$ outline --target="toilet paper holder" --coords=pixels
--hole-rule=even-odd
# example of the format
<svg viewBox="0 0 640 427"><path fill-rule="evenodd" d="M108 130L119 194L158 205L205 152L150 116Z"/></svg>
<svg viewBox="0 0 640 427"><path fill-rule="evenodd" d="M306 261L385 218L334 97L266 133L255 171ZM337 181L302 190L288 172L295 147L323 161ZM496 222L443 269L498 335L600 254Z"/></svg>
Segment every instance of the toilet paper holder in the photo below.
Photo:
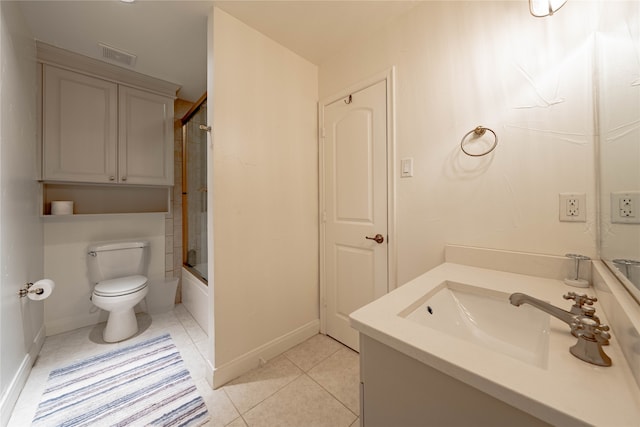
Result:
<svg viewBox="0 0 640 427"><path fill-rule="evenodd" d="M43 294L44 292L43 288L29 289L33 286L33 282L28 282L30 283L26 283L24 287L18 291L18 293L20 298L26 297L29 293L33 293L39 295Z"/></svg>

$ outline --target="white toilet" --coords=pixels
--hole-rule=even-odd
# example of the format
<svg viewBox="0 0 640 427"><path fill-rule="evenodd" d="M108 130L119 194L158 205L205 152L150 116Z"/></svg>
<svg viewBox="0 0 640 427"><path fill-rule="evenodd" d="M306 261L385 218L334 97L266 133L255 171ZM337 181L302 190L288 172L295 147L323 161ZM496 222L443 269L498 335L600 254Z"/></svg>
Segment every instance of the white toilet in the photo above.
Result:
<svg viewBox="0 0 640 427"><path fill-rule="evenodd" d="M134 308L148 293L147 277L149 241L136 240L138 241L105 242L91 245L88 250L89 275L91 282L95 285L91 298L94 305L110 313L103 334L103 339L107 342L116 342L124 340L134 335L138 330L138 326Z"/></svg>

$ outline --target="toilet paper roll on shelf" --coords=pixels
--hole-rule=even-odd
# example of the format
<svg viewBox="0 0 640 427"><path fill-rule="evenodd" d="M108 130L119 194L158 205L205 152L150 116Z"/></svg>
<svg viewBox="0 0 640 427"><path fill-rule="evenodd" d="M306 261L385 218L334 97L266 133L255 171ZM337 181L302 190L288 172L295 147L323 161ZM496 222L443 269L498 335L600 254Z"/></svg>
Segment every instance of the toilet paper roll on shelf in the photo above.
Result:
<svg viewBox="0 0 640 427"><path fill-rule="evenodd" d="M30 283L26 284L24 288L19 291L20 298L26 296L32 300L43 300L49 297L52 293L55 287L55 282L50 279L41 279L34 283Z"/></svg>
<svg viewBox="0 0 640 427"><path fill-rule="evenodd" d="M73 215L73 209L74 201L51 201L51 215Z"/></svg>

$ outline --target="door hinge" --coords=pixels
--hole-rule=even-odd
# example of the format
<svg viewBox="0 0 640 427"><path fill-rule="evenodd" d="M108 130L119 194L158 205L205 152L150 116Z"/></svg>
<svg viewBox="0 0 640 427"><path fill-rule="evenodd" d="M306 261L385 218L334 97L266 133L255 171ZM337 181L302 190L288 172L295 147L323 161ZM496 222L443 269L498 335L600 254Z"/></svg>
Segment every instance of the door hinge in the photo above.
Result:
<svg viewBox="0 0 640 427"><path fill-rule="evenodd" d="M320 136L321 138L325 138L325 129L326 128L322 127L320 129Z"/></svg>
<svg viewBox="0 0 640 427"><path fill-rule="evenodd" d="M326 217L327 219L326 212L327 211L323 211L321 217L322 222L325 223L326 223Z"/></svg>

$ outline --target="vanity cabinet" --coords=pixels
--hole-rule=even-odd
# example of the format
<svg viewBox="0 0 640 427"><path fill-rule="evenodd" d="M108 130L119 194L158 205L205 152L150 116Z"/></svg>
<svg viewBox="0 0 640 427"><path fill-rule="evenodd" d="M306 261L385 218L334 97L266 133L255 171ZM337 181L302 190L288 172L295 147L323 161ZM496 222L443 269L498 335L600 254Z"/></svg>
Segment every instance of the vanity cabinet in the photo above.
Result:
<svg viewBox="0 0 640 427"><path fill-rule="evenodd" d="M547 427L551 425L531 415L429 366L361 333L360 337L361 401L360 415L363 427L414 426L459 426L492 427L496 426Z"/></svg>
<svg viewBox="0 0 640 427"><path fill-rule="evenodd" d="M42 102L43 142L43 180L90 183L108 183L128 185L153 185L168 186L173 185L173 98L131 87L100 78L45 64L43 70Z"/></svg>

